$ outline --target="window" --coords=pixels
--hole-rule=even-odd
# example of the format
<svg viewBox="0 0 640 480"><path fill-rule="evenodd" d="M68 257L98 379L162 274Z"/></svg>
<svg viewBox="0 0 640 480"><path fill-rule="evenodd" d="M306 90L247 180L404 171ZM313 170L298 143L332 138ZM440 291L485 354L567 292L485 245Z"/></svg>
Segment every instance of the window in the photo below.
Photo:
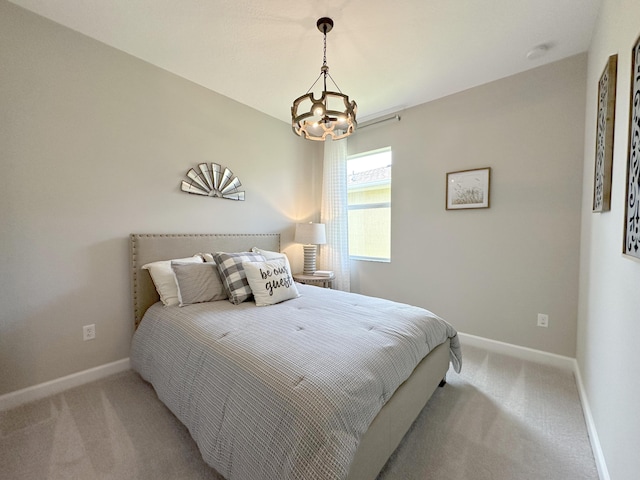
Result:
<svg viewBox="0 0 640 480"><path fill-rule="evenodd" d="M392 160L391 147L386 148L347 157L348 226L349 230L349 254L351 259L377 261L390 261L391 201L391 168Z"/></svg>

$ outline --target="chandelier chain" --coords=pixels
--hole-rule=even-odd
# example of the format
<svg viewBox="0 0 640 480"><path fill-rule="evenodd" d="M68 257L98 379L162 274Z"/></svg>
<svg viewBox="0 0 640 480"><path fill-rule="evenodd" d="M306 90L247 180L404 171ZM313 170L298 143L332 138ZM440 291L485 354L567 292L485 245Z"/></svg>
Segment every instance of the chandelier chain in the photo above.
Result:
<svg viewBox="0 0 640 480"><path fill-rule="evenodd" d="M326 23L323 27L324 40L323 57L323 67L321 70L324 76L324 91L327 91L326 82L328 70L326 57L327 33L327 28Z"/></svg>
<svg viewBox="0 0 640 480"><path fill-rule="evenodd" d="M326 66L327 64L326 56L327 44L327 29L326 24L323 28L324 32L323 31L324 36L324 40L323 57L323 66Z"/></svg>

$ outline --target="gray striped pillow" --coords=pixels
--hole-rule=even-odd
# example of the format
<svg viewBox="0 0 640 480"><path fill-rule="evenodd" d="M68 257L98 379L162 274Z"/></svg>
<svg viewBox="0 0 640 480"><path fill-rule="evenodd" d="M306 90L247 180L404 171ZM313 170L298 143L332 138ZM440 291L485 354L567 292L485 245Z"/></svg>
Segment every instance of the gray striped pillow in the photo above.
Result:
<svg viewBox="0 0 640 480"><path fill-rule="evenodd" d="M178 289L179 306L183 306L195 303L209 302L226 299L227 295L219 276L215 263L188 263L172 262L171 267L174 273Z"/></svg>

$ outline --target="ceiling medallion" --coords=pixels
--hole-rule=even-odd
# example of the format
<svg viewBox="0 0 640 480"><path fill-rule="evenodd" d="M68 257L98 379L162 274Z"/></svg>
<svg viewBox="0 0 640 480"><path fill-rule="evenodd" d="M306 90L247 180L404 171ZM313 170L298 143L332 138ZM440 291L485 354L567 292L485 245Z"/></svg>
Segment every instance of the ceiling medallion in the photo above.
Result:
<svg viewBox="0 0 640 480"><path fill-rule="evenodd" d="M324 37L324 49L323 62L320 74L307 93L295 99L291 108L292 120L292 128L294 133L308 140L323 141L329 136L334 140L342 139L352 134L357 126L356 116L357 106L355 101L350 101L348 95L343 94L329 73L326 57L326 40L327 34L334 26L332 19L324 17L317 20L317 27ZM323 79L323 89L319 98L315 97L311 91L321 78ZM327 91L327 77L331 80L337 91Z"/></svg>
<svg viewBox="0 0 640 480"><path fill-rule="evenodd" d="M187 173L188 181L183 180L181 184L181 190L188 193L200 195L241 201L245 201L245 192L237 190L242 184L232 171L216 163L202 163L198 165L198 171L192 168Z"/></svg>

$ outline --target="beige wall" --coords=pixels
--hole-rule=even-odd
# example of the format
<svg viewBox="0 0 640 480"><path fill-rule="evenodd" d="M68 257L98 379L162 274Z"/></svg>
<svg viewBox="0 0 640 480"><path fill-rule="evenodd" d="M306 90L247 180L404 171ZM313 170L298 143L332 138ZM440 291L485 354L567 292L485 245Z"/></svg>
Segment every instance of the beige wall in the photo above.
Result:
<svg viewBox="0 0 640 480"><path fill-rule="evenodd" d="M637 479L640 471L640 415L637 410L640 396L640 364L637 359L640 342L640 261L622 254L630 97L631 47L640 34L640 3L632 0L604 0L597 23L589 54L584 154L584 173L582 208L581 265L577 357L594 420L610 476L614 480ZM591 211L592 204L598 81L609 56L618 53L618 65L611 211L594 215Z"/></svg>
<svg viewBox="0 0 640 480"><path fill-rule="evenodd" d="M348 139L349 155L391 145L393 153L391 263L352 262L352 290L423 306L446 318L462 332L573 357L575 352L578 293L579 240L585 100L586 55L580 55L404 111L400 122L389 122L362 129ZM445 172L491 166L491 208L482 210L445 211ZM537 313L549 314L549 328L536 327Z"/></svg>
<svg viewBox="0 0 640 480"><path fill-rule="evenodd" d="M392 263L353 262L353 290L426 306L468 333L573 357L578 317L577 357L611 479L635 479L640 463L635 451L640 443L640 420L635 403L640 394L640 373L635 351L640 338L640 262L621 255L629 100L630 48L638 33L638 2L604 0L588 59L579 56L404 111L402 122L364 128L348 140L350 154L391 145L393 149ZM0 0L0 167L0 395L128 356L132 322L127 265L127 235L132 232L283 232L283 245L295 259L300 249L291 245L293 221L316 218L320 184L318 147L298 140L278 121ZM591 214L597 81L608 55L619 52L612 209L609 213ZM177 187L187 169L203 161L215 161L233 169L246 187L246 203L201 198L181 193ZM491 209L448 212L444 210L444 181L446 171L492 166ZM81 326L96 323L97 340L82 343ZM534 327L538 311L551 315L549 329ZM250 142L246 132L262 132Z"/></svg>
<svg viewBox="0 0 640 480"><path fill-rule="evenodd" d="M0 4L0 167L0 395L15 390L127 357L133 322L127 265L129 233L162 232L282 232L283 248L291 244L294 221L315 218L319 195L317 178L321 163L319 148L293 136L286 124L12 5L2 0ZM179 185L187 170L201 162L217 162L232 169L244 185L247 201L239 202L201 197L180 192ZM95 323L97 339L82 342L82 325ZM299 249L291 247L294 258Z"/></svg>

